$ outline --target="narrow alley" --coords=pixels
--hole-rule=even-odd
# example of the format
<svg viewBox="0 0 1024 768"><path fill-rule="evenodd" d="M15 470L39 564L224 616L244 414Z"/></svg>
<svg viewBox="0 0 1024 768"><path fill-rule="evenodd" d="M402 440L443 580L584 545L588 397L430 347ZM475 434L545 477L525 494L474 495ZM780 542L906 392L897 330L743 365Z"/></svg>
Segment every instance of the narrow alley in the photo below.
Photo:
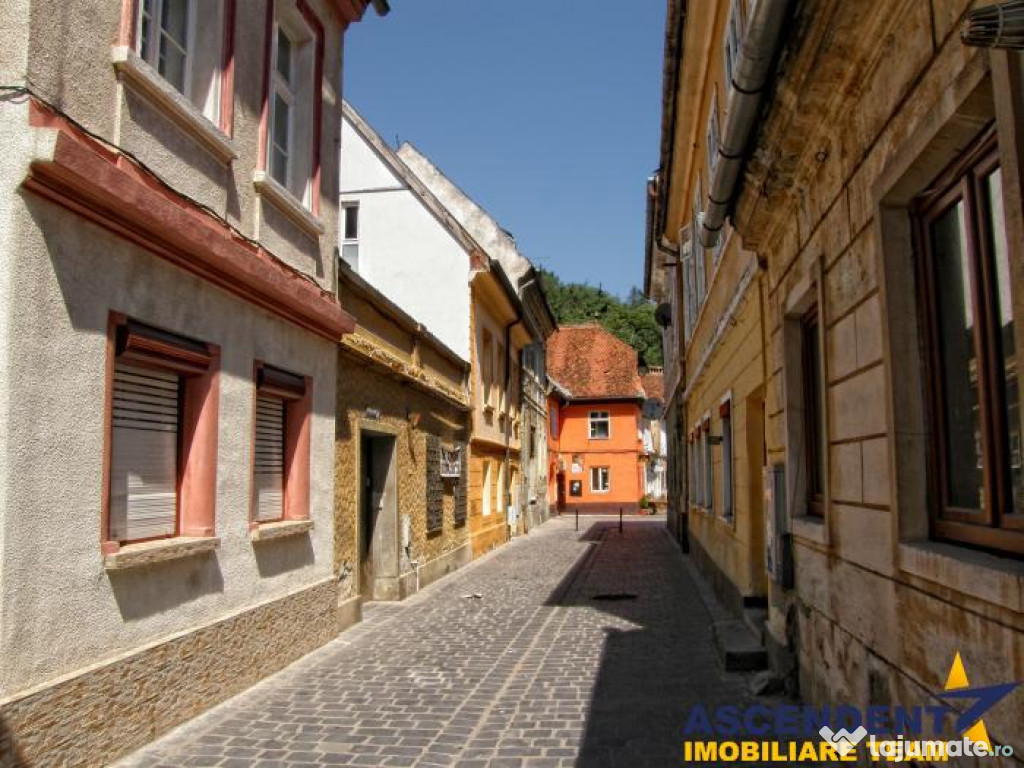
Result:
<svg viewBox="0 0 1024 768"><path fill-rule="evenodd" d="M690 705L743 704L748 696L747 675L722 673L714 655L710 623L683 555L667 534L663 519L627 520L620 535L617 520L583 519L578 533L572 519L563 516L401 603L370 604L363 622L313 654L123 761L121 767L216 766L227 768L314 765L433 766L667 766L681 763L683 725Z"/></svg>

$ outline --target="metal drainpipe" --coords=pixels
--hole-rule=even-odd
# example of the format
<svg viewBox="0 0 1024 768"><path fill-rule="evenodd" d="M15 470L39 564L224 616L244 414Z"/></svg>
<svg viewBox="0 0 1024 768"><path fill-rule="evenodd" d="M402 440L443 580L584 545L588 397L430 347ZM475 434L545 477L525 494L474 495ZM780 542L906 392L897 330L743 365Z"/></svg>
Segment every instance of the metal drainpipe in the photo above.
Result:
<svg viewBox="0 0 1024 768"><path fill-rule="evenodd" d="M702 218L700 237L702 245L709 248L716 245L736 189L746 149L757 120L763 92L768 82L780 39L780 33L791 0L759 0L750 19L739 57L734 69L727 105L727 119L722 131L715 168L708 195L708 207Z"/></svg>

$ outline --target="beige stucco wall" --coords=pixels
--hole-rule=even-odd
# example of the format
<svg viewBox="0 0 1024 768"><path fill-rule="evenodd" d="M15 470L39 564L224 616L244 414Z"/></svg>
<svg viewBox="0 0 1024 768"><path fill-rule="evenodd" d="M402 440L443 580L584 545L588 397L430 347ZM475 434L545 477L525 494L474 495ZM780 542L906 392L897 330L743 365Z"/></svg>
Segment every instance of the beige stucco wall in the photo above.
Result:
<svg viewBox="0 0 1024 768"><path fill-rule="evenodd" d="M28 34L27 77L34 91L95 134L135 155L166 182L214 211L247 236L255 238L286 263L310 275L325 288L333 288L338 201L338 150L341 121L341 29L328 0L313 0L309 3L324 27L323 102L321 125L321 219L326 231L318 238L309 235L256 193L253 182L258 156L260 116L263 97L266 4L270 0L237 0L235 28L234 115L231 143L238 157L229 164L216 159L203 145L132 85L118 81L112 61L112 48L118 39L122 2L107 0L102 3L66 3L32 2L28 13L19 17Z"/></svg>
<svg viewBox="0 0 1024 768"><path fill-rule="evenodd" d="M11 242L4 261L19 285L6 307L17 328L4 352L10 402L3 464L10 482L3 511L0 607L0 697L160 638L206 623L225 614L329 577L332 571L333 419L335 382L334 347L330 343L266 314L47 202L7 191L2 196L13 209ZM214 554L111 575L104 572L100 555L106 327L110 310L221 346L216 518L220 547ZM305 536L254 546L249 537L251 427L254 391L252 375L255 358L313 377L310 509L315 528Z"/></svg>
<svg viewBox="0 0 1024 768"><path fill-rule="evenodd" d="M1021 611L1022 571L1020 561L928 539L925 465L912 459L922 456L929 436L924 425L909 426L923 399L907 372L920 372L920 346L906 341L914 332L915 285L910 250L891 226L907 216L895 199L920 192L987 121L997 117L1009 205L1010 238L1020 259L1019 171L1013 167L1016 118L994 107L1006 95L1006 58L962 45L957 22L969 3L953 0L885 4L853 3L838 5L828 40L854 40L852 49L832 49L812 23L806 38L814 42L791 57L786 87L801 95L792 103L804 119L812 108L821 111L796 134L785 106L773 109L762 137L768 145L808 146L806 156L794 155L776 169L789 177L792 186L778 185L770 203L749 190L739 202L738 226L751 234L769 266L766 314L772 358L766 436L770 462L786 464L788 487L799 470L787 441L786 317L805 295L820 302L824 330L823 371L827 394L827 512L824 522L808 521L790 501L795 547L796 585L792 593L773 588L770 628L775 639L797 649L802 692L814 703L835 702L923 705L941 689L955 654L961 652L972 685L993 685L1024 676L1024 622ZM1024 743L1024 698L1009 697L984 716L991 737L1020 751ZM856 82L856 89L838 88L833 71ZM758 189L763 167L755 167L750 189ZM761 148L759 158L772 157L771 149Z"/></svg>

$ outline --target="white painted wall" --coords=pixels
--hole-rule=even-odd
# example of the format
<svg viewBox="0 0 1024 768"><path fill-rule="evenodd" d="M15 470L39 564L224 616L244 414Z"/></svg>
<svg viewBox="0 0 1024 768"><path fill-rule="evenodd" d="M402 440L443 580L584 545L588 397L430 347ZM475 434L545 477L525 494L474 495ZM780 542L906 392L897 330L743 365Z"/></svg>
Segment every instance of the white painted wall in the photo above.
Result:
<svg viewBox="0 0 1024 768"><path fill-rule="evenodd" d="M498 260L512 284L518 288L518 281L530 269L531 263L517 250L514 239L499 225L497 221L450 180L411 144L405 143L398 149L398 155L455 218L484 249L492 259Z"/></svg>
<svg viewBox="0 0 1024 768"><path fill-rule="evenodd" d="M418 321L466 362L470 360L470 311L469 254L420 200L389 167L387 163L346 118L342 128L341 202L359 202L359 274L378 290Z"/></svg>

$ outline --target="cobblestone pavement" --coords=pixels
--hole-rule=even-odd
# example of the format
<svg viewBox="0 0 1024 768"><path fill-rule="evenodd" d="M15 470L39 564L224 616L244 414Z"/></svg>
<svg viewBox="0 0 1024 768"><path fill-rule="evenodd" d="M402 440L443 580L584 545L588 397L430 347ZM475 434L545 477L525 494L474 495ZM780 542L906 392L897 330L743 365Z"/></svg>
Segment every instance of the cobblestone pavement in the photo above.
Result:
<svg viewBox="0 0 1024 768"><path fill-rule="evenodd" d="M746 676L721 673L714 653L707 615L662 520L627 520L620 535L617 521L585 520L577 533L571 518L552 521L402 603L368 605L363 622L327 646L126 759L121 767L218 766L224 768L325 765L502 767L521 766L681 766L682 727L690 704L742 704L748 700Z"/></svg>

